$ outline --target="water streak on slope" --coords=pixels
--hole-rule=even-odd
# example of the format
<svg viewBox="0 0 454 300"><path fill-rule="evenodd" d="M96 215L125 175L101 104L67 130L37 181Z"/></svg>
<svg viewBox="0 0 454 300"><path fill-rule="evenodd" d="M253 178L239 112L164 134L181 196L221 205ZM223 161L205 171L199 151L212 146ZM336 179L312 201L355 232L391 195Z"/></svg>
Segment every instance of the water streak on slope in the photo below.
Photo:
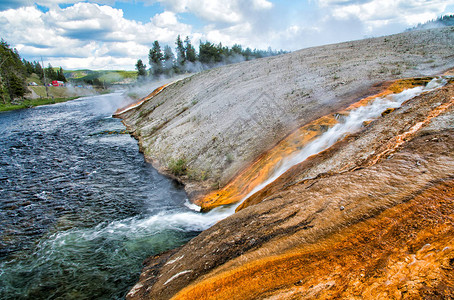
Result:
<svg viewBox="0 0 454 300"><path fill-rule="evenodd" d="M353 104L343 111L336 114L324 116L298 129L269 151L265 153L224 188L213 192L201 199L196 199L195 203L201 206L203 210L209 210L217 206L235 203L240 203L275 180L293 166L302 162L309 157L318 153L328 148L347 135L359 130L363 124L380 116L382 112L389 108L393 109L399 107L406 101L424 92L443 86L447 82L440 77L429 82L430 78L419 78L417 79L407 79L396 81L380 94L365 98ZM429 81L426 87L422 86Z"/></svg>

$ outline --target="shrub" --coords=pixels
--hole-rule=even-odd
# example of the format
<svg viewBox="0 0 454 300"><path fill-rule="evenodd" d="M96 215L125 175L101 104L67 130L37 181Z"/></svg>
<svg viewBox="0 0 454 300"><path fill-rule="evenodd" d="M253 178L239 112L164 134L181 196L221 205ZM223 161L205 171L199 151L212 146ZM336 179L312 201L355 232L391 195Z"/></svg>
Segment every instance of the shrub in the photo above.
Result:
<svg viewBox="0 0 454 300"><path fill-rule="evenodd" d="M176 160L175 159L171 159L168 166L171 173L175 175L180 176L185 175L187 172L187 164L186 159L182 158L180 158Z"/></svg>

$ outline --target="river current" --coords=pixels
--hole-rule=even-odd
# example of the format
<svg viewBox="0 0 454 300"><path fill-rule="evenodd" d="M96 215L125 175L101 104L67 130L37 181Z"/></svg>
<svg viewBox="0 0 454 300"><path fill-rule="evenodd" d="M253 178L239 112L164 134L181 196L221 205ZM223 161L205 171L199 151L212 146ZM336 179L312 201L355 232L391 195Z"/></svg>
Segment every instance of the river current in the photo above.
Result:
<svg viewBox="0 0 454 300"><path fill-rule="evenodd" d="M138 279L141 269L141 263L146 257L183 244L216 221L206 217L191 209L184 190L173 181L161 175L146 162L138 150L137 142L127 134L122 134L125 129L119 120L111 118L111 114L123 104L124 98L118 93L84 98L64 103L4 113L0 114L0 299L122 299Z"/></svg>

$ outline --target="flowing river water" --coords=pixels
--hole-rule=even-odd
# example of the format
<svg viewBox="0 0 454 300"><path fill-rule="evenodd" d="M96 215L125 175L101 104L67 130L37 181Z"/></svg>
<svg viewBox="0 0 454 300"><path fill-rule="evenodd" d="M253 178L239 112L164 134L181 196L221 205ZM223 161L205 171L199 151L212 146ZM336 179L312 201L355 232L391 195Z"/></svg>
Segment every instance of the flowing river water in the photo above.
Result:
<svg viewBox="0 0 454 300"><path fill-rule="evenodd" d="M181 245L222 218L222 213L214 216L203 215L191 209L183 189L171 180L161 175L146 162L138 150L137 142L127 134L119 134L125 129L120 120L111 118L111 114L123 103L123 97L119 94L109 94L31 109L0 113L0 299L122 299L128 290L138 279L142 262L146 257Z"/></svg>

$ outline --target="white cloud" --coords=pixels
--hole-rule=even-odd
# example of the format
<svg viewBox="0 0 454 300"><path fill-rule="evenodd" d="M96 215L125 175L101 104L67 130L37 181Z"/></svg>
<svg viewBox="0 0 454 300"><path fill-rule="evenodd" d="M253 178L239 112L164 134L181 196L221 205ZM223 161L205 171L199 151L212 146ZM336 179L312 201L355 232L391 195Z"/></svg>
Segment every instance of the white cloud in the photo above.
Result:
<svg viewBox="0 0 454 300"><path fill-rule="evenodd" d="M88 3L78 3L63 9L56 7L51 8L45 14L35 7L25 7L3 11L0 11L0 36L18 49L20 54L30 60L39 60L42 55L53 65L61 65L65 68L133 69L136 61L140 58L146 61L148 50L155 39L173 46L175 37L179 34L184 36L191 35L192 29L190 25L179 23L176 15L172 12L165 12L155 16L147 23L143 24L139 22L125 19L121 10L107 6Z"/></svg>
<svg viewBox="0 0 454 300"><path fill-rule="evenodd" d="M318 0L319 6L326 10L327 14L338 20L346 20L355 18L361 20L368 29L370 34L381 27L385 27L394 24L401 24L410 27L419 23L423 23L429 20L434 19L444 12L448 5L454 4L454 0L376 0L362 1L340 0Z"/></svg>
<svg viewBox="0 0 454 300"><path fill-rule="evenodd" d="M273 6L274 5L270 2L266 0L253 0L252 3L255 9L259 10L264 9L271 9Z"/></svg>
<svg viewBox="0 0 454 300"><path fill-rule="evenodd" d="M151 19L154 25L155 25L159 27L167 27L171 26L172 27L179 24L178 23L177 18L175 13L167 11L157 15L152 18Z"/></svg>
<svg viewBox="0 0 454 300"><path fill-rule="evenodd" d="M244 1L238 0L157 0L167 8L177 13L188 12L193 14L207 21L213 22L234 23L238 23L243 21L249 17L249 13L251 9L256 11L272 9L273 5L272 3L266 0L248 0Z"/></svg>

